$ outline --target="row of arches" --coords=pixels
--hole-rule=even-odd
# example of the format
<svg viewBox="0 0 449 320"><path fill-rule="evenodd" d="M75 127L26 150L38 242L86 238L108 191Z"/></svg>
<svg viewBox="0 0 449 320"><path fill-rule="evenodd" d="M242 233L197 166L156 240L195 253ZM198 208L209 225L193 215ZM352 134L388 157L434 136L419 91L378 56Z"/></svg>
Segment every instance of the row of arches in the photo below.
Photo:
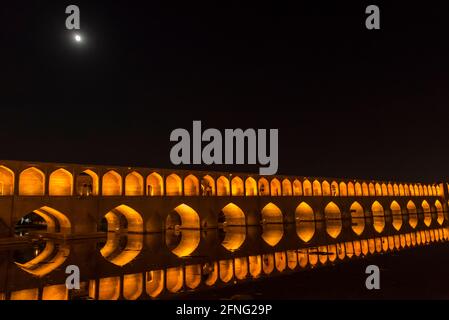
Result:
<svg viewBox="0 0 449 320"><path fill-rule="evenodd" d="M116 170L111 170L102 175L101 179L94 171L88 169L79 174L75 179L69 171L63 168L55 169L49 176L48 187L48 194L53 196L90 195L118 196L122 195L131 196L182 196L279 196L442 196L439 185L404 184L355 182L318 181L300 180L296 179L292 181L286 178L282 180L275 178L269 179L262 177L258 178L248 177L244 180L238 176L230 177L221 176L215 179L208 175L199 178L192 174L182 178L175 173L168 175L164 178L158 172L153 172L145 178L136 171L128 173L124 179ZM22 171L19 176L19 194L29 196L46 194L46 176L41 170L35 167L31 167ZM0 166L0 195L14 195L14 172L5 166Z"/></svg>

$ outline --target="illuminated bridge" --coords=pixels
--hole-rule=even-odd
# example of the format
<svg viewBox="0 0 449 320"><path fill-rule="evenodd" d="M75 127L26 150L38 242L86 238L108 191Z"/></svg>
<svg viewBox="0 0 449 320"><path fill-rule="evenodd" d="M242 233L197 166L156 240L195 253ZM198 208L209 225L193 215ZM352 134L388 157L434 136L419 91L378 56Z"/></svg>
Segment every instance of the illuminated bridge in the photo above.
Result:
<svg viewBox="0 0 449 320"><path fill-rule="evenodd" d="M347 228L359 235L364 232L365 221L371 222L376 232L423 226L431 228L440 228L447 219L448 183L417 183L290 176L260 176L255 174L191 171L147 168L12 161L0 161L0 236L5 239L13 235L18 224L23 223L23 218L32 213L42 218L45 223L47 234L69 235L73 237L104 231L122 231L132 233L150 233L173 229L186 230L268 225L281 226L296 224L299 238L307 243L314 235L316 221L323 221L328 236L337 240ZM272 242L280 241L280 237L272 237Z"/></svg>

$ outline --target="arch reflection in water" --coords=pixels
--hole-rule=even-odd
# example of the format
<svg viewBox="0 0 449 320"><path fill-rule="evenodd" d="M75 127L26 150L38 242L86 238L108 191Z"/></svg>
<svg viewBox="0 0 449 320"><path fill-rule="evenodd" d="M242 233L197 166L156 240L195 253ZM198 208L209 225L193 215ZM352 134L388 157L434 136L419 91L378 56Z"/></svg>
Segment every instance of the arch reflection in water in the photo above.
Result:
<svg viewBox="0 0 449 320"><path fill-rule="evenodd" d="M249 256L249 265L250 273L253 278L259 278L262 272L262 257L259 255L255 256Z"/></svg>
<svg viewBox="0 0 449 320"><path fill-rule="evenodd" d="M203 265L203 269L202 270L206 285L211 286L215 284L218 279L218 263L216 262L212 263L207 263Z"/></svg>
<svg viewBox="0 0 449 320"><path fill-rule="evenodd" d="M166 230L166 243L167 247L171 250L171 252L179 257L183 257L191 255L195 251L199 245L201 239L201 235L200 230L191 230L185 229L187 230Z"/></svg>
<svg viewBox="0 0 449 320"><path fill-rule="evenodd" d="M262 226L262 239L269 245L273 247L277 245L281 240L283 236L284 232L284 229L282 224L267 224Z"/></svg>
<svg viewBox="0 0 449 320"><path fill-rule="evenodd" d="M70 249L68 245L64 244L56 244L52 241L46 241L43 250L36 249L37 255L32 259L24 263L16 262L14 263L18 266L24 271L37 277L43 277L50 273L61 266L66 260L70 253Z"/></svg>
<svg viewBox="0 0 449 320"><path fill-rule="evenodd" d="M235 275L237 279L241 280L245 279L248 273L248 262L246 257L238 257L240 258L235 258L234 261Z"/></svg>
<svg viewBox="0 0 449 320"><path fill-rule="evenodd" d="M372 213L374 230L379 233L380 233L384 230L385 226L385 216L384 209L381 204L377 201L376 201L372 204L371 209Z"/></svg>
<svg viewBox="0 0 449 320"><path fill-rule="evenodd" d="M418 217L416 207L414 203L410 200L407 204L407 209L409 221L409 225L413 228L417 228L416 227L418 223Z"/></svg>
<svg viewBox="0 0 449 320"><path fill-rule="evenodd" d="M231 259L227 259L229 260L223 260L219 261L219 273L220 279L222 282L227 283L232 280L233 276L233 260Z"/></svg>
<svg viewBox="0 0 449 320"><path fill-rule="evenodd" d="M361 235L365 229L365 225L364 212L363 208L358 202L354 202L351 206L350 208L352 229L357 235Z"/></svg>
<svg viewBox="0 0 449 320"><path fill-rule="evenodd" d="M295 213L296 231L299 238L305 242L309 242L313 237L315 233L315 216L312 208L307 204L307 203L303 202L296 208Z"/></svg>
<svg viewBox="0 0 449 320"><path fill-rule="evenodd" d="M334 202L331 202L325 207L324 212L326 224L326 230L329 236L333 238L337 238L340 235L342 228L341 212L339 208Z"/></svg>
<svg viewBox="0 0 449 320"><path fill-rule="evenodd" d="M127 264L133 260L138 256L141 251L143 247L143 234L126 234L108 233L106 243L100 250L101 255L107 260L112 263L118 266L123 266Z"/></svg>
<svg viewBox="0 0 449 320"><path fill-rule="evenodd" d="M174 293L175 293L181 290L183 286L183 268L181 267L174 267L172 268L168 268L166 272L166 286L168 291Z"/></svg>
<svg viewBox="0 0 449 320"><path fill-rule="evenodd" d="M222 243L221 243L223 247L230 251L234 251L240 248L243 244L246 238L246 227L242 226L244 227L232 226L234 227L226 227L221 231L224 236L223 239Z"/></svg>
<svg viewBox="0 0 449 320"><path fill-rule="evenodd" d="M426 200L424 200L421 205L422 207L423 212L424 216L424 224L429 227L431 225L432 219L430 206Z"/></svg>
<svg viewBox="0 0 449 320"><path fill-rule="evenodd" d="M145 277L145 281L146 291L149 296L153 298L154 298L160 295L164 288L164 271L162 270L152 270L154 271L150 271L146 272Z"/></svg>
<svg viewBox="0 0 449 320"><path fill-rule="evenodd" d="M143 274L139 273L135 273L137 274L130 274L124 275L123 282L123 295L126 300L135 300L139 298L142 294L143 292Z"/></svg>

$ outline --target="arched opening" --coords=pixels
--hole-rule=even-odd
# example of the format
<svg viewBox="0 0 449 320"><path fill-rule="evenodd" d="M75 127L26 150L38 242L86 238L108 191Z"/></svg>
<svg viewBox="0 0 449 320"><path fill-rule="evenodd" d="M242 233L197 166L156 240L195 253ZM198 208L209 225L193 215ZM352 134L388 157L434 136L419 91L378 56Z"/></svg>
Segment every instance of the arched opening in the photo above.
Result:
<svg viewBox="0 0 449 320"><path fill-rule="evenodd" d="M399 193L399 189L397 184L394 184L393 186L393 190L394 196L398 196L400 195Z"/></svg>
<svg viewBox="0 0 449 320"><path fill-rule="evenodd" d="M428 192L427 186L424 185L423 188L423 192L424 196L428 196L429 195Z"/></svg>
<svg viewBox="0 0 449 320"><path fill-rule="evenodd" d="M246 196L257 196L257 185L256 180L251 177L248 177L245 182Z"/></svg>
<svg viewBox="0 0 449 320"><path fill-rule="evenodd" d="M222 176L220 176L217 181L217 196L229 196L230 194L229 189L230 191L230 186L229 181L226 177Z"/></svg>
<svg viewBox="0 0 449 320"><path fill-rule="evenodd" d="M36 232L43 230L50 233L62 233L67 234L71 232L71 223L66 215L57 210L47 206L44 206L25 215L16 223L15 228L15 234L21 236Z"/></svg>
<svg viewBox="0 0 449 320"><path fill-rule="evenodd" d="M364 211L363 207L357 202L355 202L351 205L350 210L351 217L352 223L352 229L357 235L361 235L363 233L365 226Z"/></svg>
<svg viewBox="0 0 449 320"><path fill-rule="evenodd" d="M230 203L224 207L219 215L219 225L223 224L224 227L229 226L242 226L246 225L246 221L244 212L236 205L232 203Z"/></svg>
<svg viewBox="0 0 449 320"><path fill-rule="evenodd" d="M422 185L419 185L418 187L419 195L422 196L424 195L424 191Z"/></svg>
<svg viewBox="0 0 449 320"><path fill-rule="evenodd" d="M437 191L437 189L434 184L432 187L432 192L434 196L438 196L439 194Z"/></svg>
<svg viewBox="0 0 449 320"><path fill-rule="evenodd" d="M404 192L405 196L409 196L410 195L409 188L407 184L405 184L404 187Z"/></svg>
<svg viewBox="0 0 449 320"><path fill-rule="evenodd" d="M362 190L363 196L368 196L370 195L368 186L364 181L362 184Z"/></svg>
<svg viewBox="0 0 449 320"><path fill-rule="evenodd" d="M296 196L301 196L303 194L302 189L302 185L300 181L296 179L295 179L293 183L293 195Z"/></svg>
<svg viewBox="0 0 449 320"><path fill-rule="evenodd" d="M315 180L312 185L313 187L313 195L316 196L321 196L322 194L321 185L319 181L317 180Z"/></svg>
<svg viewBox="0 0 449 320"><path fill-rule="evenodd" d="M282 272L286 269L287 265L287 260L285 252L281 251L283 252L275 252L275 265L276 269L280 272Z"/></svg>
<svg viewBox="0 0 449 320"><path fill-rule="evenodd" d="M395 201L393 201L390 206L390 208L392 216L392 224L395 229L399 231L401 229L403 221L402 222L402 217L401 208L399 204Z"/></svg>
<svg viewBox="0 0 449 320"><path fill-rule="evenodd" d="M419 188L416 184L413 186L414 192L414 194L415 196L419 196L420 195Z"/></svg>
<svg viewBox="0 0 449 320"><path fill-rule="evenodd" d="M261 178L258 180L258 184L259 194L261 196L266 196L270 195L269 183L268 183L267 179L263 178Z"/></svg>
<svg viewBox="0 0 449 320"><path fill-rule="evenodd" d="M388 196L394 196L393 186L389 183L387 186L387 192Z"/></svg>
<svg viewBox="0 0 449 320"><path fill-rule="evenodd" d="M298 206L295 211L296 231L299 238L305 242L309 242L313 237L315 233L315 218L313 210L307 203L301 202Z"/></svg>
<svg viewBox="0 0 449 320"><path fill-rule="evenodd" d="M89 196L93 195L96 196L98 195L98 191L99 179L97 174L91 170L89 169L88 169L78 174L77 179L77 194L81 196Z"/></svg>
<svg viewBox="0 0 449 320"><path fill-rule="evenodd" d="M418 222L418 217L416 207L414 203L410 200L407 204L407 210L409 218L409 225L413 228L415 228L417 226Z"/></svg>
<svg viewBox="0 0 449 320"><path fill-rule="evenodd" d="M105 196L117 196L122 195L122 180L121 175L114 171L115 170L111 170L109 171L103 175L102 182L102 195Z"/></svg>
<svg viewBox="0 0 449 320"><path fill-rule="evenodd" d="M344 182L340 182L339 186L340 188L340 196L347 196L347 188L345 183Z"/></svg>
<svg viewBox="0 0 449 320"><path fill-rule="evenodd" d="M340 192L339 191L339 187L337 182L335 181L334 180L331 184L331 192L332 196L339 196ZM324 191L323 189L323 193L324 195Z"/></svg>
<svg viewBox="0 0 449 320"><path fill-rule="evenodd" d="M14 195L14 175L13 171L8 168L4 166L0 166L0 196Z"/></svg>
<svg viewBox="0 0 449 320"><path fill-rule="evenodd" d="M198 178L191 174L184 178L184 196L196 196L200 195L199 190L199 182Z"/></svg>
<svg viewBox="0 0 449 320"><path fill-rule="evenodd" d="M356 196L363 196L362 187L360 183L356 182L355 187L355 192Z"/></svg>
<svg viewBox="0 0 449 320"><path fill-rule="evenodd" d="M174 211L167 216L166 229L178 229L176 228L185 229L200 229L200 219L198 213L193 209L187 205L181 204L174 209Z"/></svg>
<svg viewBox="0 0 449 320"><path fill-rule="evenodd" d="M410 184L409 186L409 190L410 196L415 196L415 193L413 185Z"/></svg>
<svg viewBox="0 0 449 320"><path fill-rule="evenodd" d="M384 196L388 196L388 190L386 184L383 183L381 186L381 195Z"/></svg>
<svg viewBox="0 0 449 320"><path fill-rule="evenodd" d="M290 181L291 180L285 179L282 182L282 195L285 196L292 196L292 185Z"/></svg>
<svg viewBox="0 0 449 320"><path fill-rule="evenodd" d="M236 176L231 180L231 184L232 196L243 196L244 194L244 186L243 181L240 177Z"/></svg>
<svg viewBox="0 0 449 320"><path fill-rule="evenodd" d="M166 179L166 182L165 186L166 190L166 195L169 196L181 196L182 194L182 183L181 179L178 175L174 174L170 174Z"/></svg>
<svg viewBox="0 0 449 320"><path fill-rule="evenodd" d="M45 177L44 173L40 170L34 167L30 167L20 173L19 180L19 194L26 196L40 196L45 194Z"/></svg>
<svg viewBox="0 0 449 320"><path fill-rule="evenodd" d="M163 290L164 286L164 271L162 270L152 270L154 271L149 271L145 273L145 279L146 291L149 296L153 298L154 298L160 295Z"/></svg>
<svg viewBox="0 0 449 320"><path fill-rule="evenodd" d="M437 216L437 220L438 224L443 225L444 219L444 214L443 207L440 201L438 200L435 201L435 205Z"/></svg>
<svg viewBox="0 0 449 320"><path fill-rule="evenodd" d="M163 181L163 180L162 176L155 172L154 172L147 176L146 183L147 196L161 196L164 194Z"/></svg>
<svg viewBox="0 0 449 320"><path fill-rule="evenodd" d="M143 181L143 177L138 173L134 171L128 174L125 179L125 195L130 196L142 196L144 193Z"/></svg>
<svg viewBox="0 0 449 320"><path fill-rule="evenodd" d="M348 196L355 196L355 192L354 185L352 182L348 182Z"/></svg>
<svg viewBox="0 0 449 320"><path fill-rule="evenodd" d="M429 184L427 187L429 196L434 196L432 188Z"/></svg>
<svg viewBox="0 0 449 320"><path fill-rule="evenodd" d="M426 200L424 200L421 205L423 211L424 217L424 222L427 227L428 227L431 225L432 219L430 206Z"/></svg>
<svg viewBox="0 0 449 320"><path fill-rule="evenodd" d="M375 201L372 205L371 207L373 219L373 223L375 231L379 233L380 233L384 230L385 226L385 216L383 206L377 201Z"/></svg>
<svg viewBox="0 0 449 320"><path fill-rule="evenodd" d="M312 185L309 180L305 180L303 183L303 190L304 196L312 196Z"/></svg>
<svg viewBox="0 0 449 320"><path fill-rule="evenodd" d="M405 196L405 192L404 188L402 184L400 184L399 187L399 195L401 196Z"/></svg>
<svg viewBox="0 0 449 320"><path fill-rule="evenodd" d="M266 224L267 223L275 223L282 224L283 222L283 216L281 210L274 204L270 202L261 210L262 223Z"/></svg>
<svg viewBox="0 0 449 320"><path fill-rule="evenodd" d="M141 215L135 210L128 206L124 205L120 205L109 211L105 216L100 225L100 231L109 232L119 232L126 231L124 232L143 233L143 220Z"/></svg>
<svg viewBox="0 0 449 320"><path fill-rule="evenodd" d="M202 178L201 185L202 195L205 196L212 196L216 195L215 188L215 182L213 178L211 176L207 175Z"/></svg>
<svg viewBox="0 0 449 320"><path fill-rule="evenodd" d="M71 173L64 169L60 168L52 172L49 178L49 195L56 196L68 196L72 195L73 189L73 177Z"/></svg>
<svg viewBox="0 0 449 320"><path fill-rule="evenodd" d="M376 194L376 187L373 183L369 183L369 195L371 196L375 196ZM379 185L379 189L380 191L380 187Z"/></svg>
<svg viewBox="0 0 449 320"><path fill-rule="evenodd" d="M337 238L341 232L342 228L341 212L339 208L334 202L331 202L325 207L324 211L326 224L326 230L329 236L333 238Z"/></svg>
<svg viewBox="0 0 449 320"><path fill-rule="evenodd" d="M322 184L322 192L323 196L330 196L331 194L331 189L330 185L327 181L323 181Z"/></svg>
<svg viewBox="0 0 449 320"><path fill-rule="evenodd" d="M277 178L275 178L271 180L270 184L271 196L278 196L282 195L281 188L281 184Z"/></svg>

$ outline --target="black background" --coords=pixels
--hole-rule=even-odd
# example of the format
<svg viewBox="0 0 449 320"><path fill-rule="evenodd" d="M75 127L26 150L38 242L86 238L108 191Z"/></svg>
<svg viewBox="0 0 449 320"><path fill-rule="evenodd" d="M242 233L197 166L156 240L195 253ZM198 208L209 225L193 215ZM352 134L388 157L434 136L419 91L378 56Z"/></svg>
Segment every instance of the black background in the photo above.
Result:
<svg viewBox="0 0 449 320"><path fill-rule="evenodd" d="M448 180L447 164L449 159L446 143L448 109L449 67L449 1L396 1L392 2L328 1L204 1L141 1L18 1L2 1L0 8L0 107L1 159L7 159L171 167L169 133L178 126L191 130L192 120L201 120L204 128L279 128L279 173L302 175L428 181ZM73 42L73 32L65 29L65 6L76 3L81 9L81 44ZM368 4L377 4L381 11L381 30L367 30L365 9ZM225 166L203 167L193 168L211 170L256 171L257 167Z"/></svg>

